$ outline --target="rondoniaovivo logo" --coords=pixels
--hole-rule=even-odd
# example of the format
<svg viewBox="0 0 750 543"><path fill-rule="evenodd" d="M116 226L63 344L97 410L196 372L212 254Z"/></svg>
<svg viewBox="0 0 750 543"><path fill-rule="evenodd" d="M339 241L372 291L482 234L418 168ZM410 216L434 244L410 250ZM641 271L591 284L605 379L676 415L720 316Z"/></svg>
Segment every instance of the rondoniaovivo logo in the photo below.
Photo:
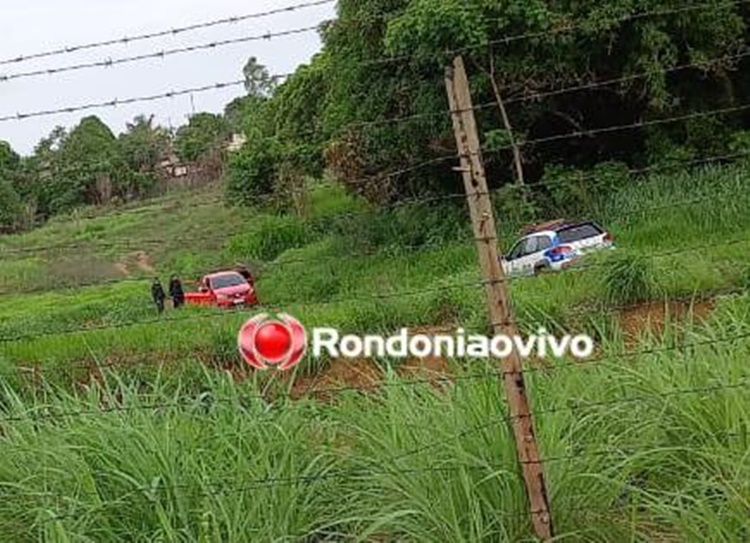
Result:
<svg viewBox="0 0 750 543"><path fill-rule="evenodd" d="M293 368L302 360L307 348L307 334L301 323L292 316L283 313L276 316L271 316L267 314L260 314L246 322L239 331L238 338L238 345L241 356L250 365L259 370L266 370L270 367L275 367L283 371Z"/></svg>

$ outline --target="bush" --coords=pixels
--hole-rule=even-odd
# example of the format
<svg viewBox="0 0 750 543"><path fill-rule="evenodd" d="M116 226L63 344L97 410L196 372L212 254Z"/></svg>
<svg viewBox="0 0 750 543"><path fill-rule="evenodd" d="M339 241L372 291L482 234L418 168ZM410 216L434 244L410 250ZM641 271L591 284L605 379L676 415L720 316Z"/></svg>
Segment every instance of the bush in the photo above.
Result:
<svg viewBox="0 0 750 543"><path fill-rule="evenodd" d="M0 178L0 232L7 231L14 231L23 218L23 206L20 198L10 183Z"/></svg>
<svg viewBox="0 0 750 543"><path fill-rule="evenodd" d="M540 210L534 201L531 192L527 186L509 185L504 185L496 194L494 201L494 205L497 221L505 225L517 227L534 222L537 218Z"/></svg>
<svg viewBox="0 0 750 543"><path fill-rule="evenodd" d="M542 184L547 194L545 205L550 216L577 216L599 214L600 202L610 193L625 186L630 178L629 168L626 164L618 162L605 162L597 165L591 170L583 171L556 165L548 168L542 180Z"/></svg>
<svg viewBox="0 0 750 543"><path fill-rule="evenodd" d="M314 241L317 237L307 223L293 216L277 215L265 215L251 225L251 229L248 233L233 237L229 242L227 250L230 256L235 259L244 260L252 259L264 261L272 261L287 250L302 247Z"/></svg>
<svg viewBox="0 0 750 543"><path fill-rule="evenodd" d="M249 140L238 153L233 154L229 160L225 183L227 197L232 204L248 205L254 205L273 193L277 172L278 164L281 159L281 150L276 140L271 138Z"/></svg>
<svg viewBox="0 0 750 543"><path fill-rule="evenodd" d="M736 132L732 135L729 147L732 154L737 155L737 159L743 162L750 162L750 130Z"/></svg>
<svg viewBox="0 0 750 543"><path fill-rule="evenodd" d="M467 239L469 235L470 221L464 208L452 204L432 205L419 204L402 206L386 211L372 211L350 216L339 217L327 224L325 229L328 233L332 229L340 235L341 242L348 247L355 246L362 250L382 248L410 248L444 244L463 239Z"/></svg>
<svg viewBox="0 0 750 543"><path fill-rule="evenodd" d="M656 277L656 273L652 261L642 255L619 252L615 257L605 263L605 271L603 275L605 296L609 304L616 305L624 305L638 303L650 300L659 294Z"/></svg>

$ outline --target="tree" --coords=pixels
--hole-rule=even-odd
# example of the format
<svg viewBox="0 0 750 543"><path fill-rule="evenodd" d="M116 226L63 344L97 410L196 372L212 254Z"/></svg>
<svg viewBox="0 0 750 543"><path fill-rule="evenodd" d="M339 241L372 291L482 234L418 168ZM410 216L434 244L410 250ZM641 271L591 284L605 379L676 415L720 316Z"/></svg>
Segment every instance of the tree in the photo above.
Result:
<svg viewBox="0 0 750 543"><path fill-rule="evenodd" d="M20 197L13 187L12 183L0 175L0 233L5 232L12 232L17 229L23 215L23 206Z"/></svg>
<svg viewBox="0 0 750 543"><path fill-rule="evenodd" d="M179 158L186 162L196 162L210 153L220 149L228 134L227 124L221 116L204 112L192 116L187 124L178 129L175 139L175 149Z"/></svg>
<svg viewBox="0 0 750 543"><path fill-rule="evenodd" d="M23 207L21 199L14 186L18 179L20 163L21 163L20 157L6 141L0 141L0 232L7 232L15 230L18 226L23 214Z"/></svg>
<svg viewBox="0 0 750 543"><path fill-rule="evenodd" d="M282 159L280 145L272 138L249 140L240 151L231 156L226 181L226 188L228 200L233 203L240 203L247 206L257 204L265 197L272 193L279 168Z"/></svg>
<svg viewBox="0 0 750 543"><path fill-rule="evenodd" d="M37 163L43 183L44 201L50 214L62 212L84 205L106 203L114 195L118 180L125 170L125 166L119 156L115 136L107 126L96 116L90 116L85 118L67 134L63 130L57 129L37 147Z"/></svg>
<svg viewBox="0 0 750 543"><path fill-rule="evenodd" d="M14 151L9 143L4 141L0 140L0 173L17 170L20 164L20 156Z"/></svg>
<svg viewBox="0 0 750 543"><path fill-rule="evenodd" d="M245 89L249 96L259 98L266 98L272 95L276 87L276 80L269 73L266 67L258 62L255 57L251 57L245 65L243 69L243 73L245 81Z"/></svg>
<svg viewBox="0 0 750 543"><path fill-rule="evenodd" d="M126 131L119 136L117 143L120 154L128 169L126 180L122 189L132 197L144 195L153 188L157 180L157 168L162 158L169 148L170 138L168 131L163 128L153 124L153 116L147 117L140 115L126 125Z"/></svg>

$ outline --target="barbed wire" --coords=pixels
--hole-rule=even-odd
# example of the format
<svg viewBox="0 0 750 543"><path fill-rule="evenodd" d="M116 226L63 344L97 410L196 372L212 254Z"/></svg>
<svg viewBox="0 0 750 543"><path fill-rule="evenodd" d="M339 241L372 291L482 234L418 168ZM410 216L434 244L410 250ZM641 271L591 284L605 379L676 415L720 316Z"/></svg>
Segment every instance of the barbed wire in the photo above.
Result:
<svg viewBox="0 0 750 543"><path fill-rule="evenodd" d="M716 155L708 157L628 169L622 172L632 176L676 170L685 167L706 165L750 156L750 151ZM0 255L20 254L42 252L70 248L74 249L108 247L135 247L136 241L113 241L100 243L84 242L76 242L17 248L0 247ZM563 184L568 184L572 181L581 182L596 179L602 175L598 172L580 172L565 178L549 180L532 186L507 185L489 192L492 197L507 189L522 191L532 189L544 189ZM467 197L465 192L440 195L408 198L378 207L377 212L389 211L402 207L464 199ZM635 214L691 205L717 199L711 195L652 207L633 209L608 218L615 220ZM364 212L346 212L317 218L316 221L322 223L329 221L333 218L356 218L373 209L369 209ZM396 176L419 168L434 165L433 160L409 166L404 169L384 175ZM215 241L215 237L192 236L183 240L169 240L171 242ZM162 244L168 242L163 239L144 239L136 243L145 245ZM146 208L127 211L121 213L142 213L159 211ZM202 202L196 205L209 207L221 202L220 198L213 202ZM460 154L443 157L434 160L441 162L450 158L459 158ZM359 180L373 180L376 176ZM191 209L197 204L190 204ZM175 208L182 208L178 204Z"/></svg>
<svg viewBox="0 0 750 543"><path fill-rule="evenodd" d="M347 469L333 469L332 464L324 471L313 474L284 477L272 476L255 478L236 485L234 480L204 481L196 481L192 483L171 484L168 490L196 490L196 487L204 487L195 493L200 496L221 495L268 487L291 486L332 479L348 479L369 478L390 475L404 476L467 471L513 471L515 467L504 464L493 464L489 462L465 463L453 462L448 465L414 468L400 468L390 467L392 458L378 464L376 471L367 467ZM534 461L520 462L527 464L544 464L600 457L618 457L656 453L660 454L690 450L697 438L678 445L654 443L650 445L636 444L613 444L607 449L595 449L581 448L578 452L565 455L550 456ZM61 494L48 491L17 491L12 493L16 497L65 497ZM710 437L720 439L738 439L744 437L744 433L737 431L711 432ZM134 488L119 496L125 498L144 492L152 493L159 489L151 485ZM89 493L77 491L76 496L102 497L97 491ZM56 516L54 520L60 520L62 516ZM213 488L219 488L218 492L213 492ZM521 515L525 516L529 513L524 511Z"/></svg>
<svg viewBox="0 0 750 543"><path fill-rule="evenodd" d="M165 99L171 99L175 97L192 94L196 94L244 85L244 80L236 80L227 82L169 91L165 93L120 99L114 99L105 101L41 111L22 113L0 116L0 122L4 122L29 118L82 111L107 107L114 107L136 103L147 102ZM288 77L289 73L284 75L275 75L274 77L279 78Z"/></svg>
<svg viewBox="0 0 750 543"><path fill-rule="evenodd" d="M261 394L244 394L238 398L224 399L205 396L198 398L187 398L178 402L164 401L143 405L110 405L103 407L59 411L55 413L39 413L43 408L48 410L49 406L36 406L33 413L11 415L0 418L0 423L48 420L60 420L73 417L92 416L113 413L145 412L168 409L180 409L186 407L196 407L204 411L212 405L227 405L233 407L240 405L242 400L250 400L268 402L269 398ZM524 415L504 415L460 433L459 438L503 422L511 422L516 419L527 418L564 412L573 412L585 409L625 405L647 401L651 398L661 399L687 395L711 393L744 388L750 381L747 376L737 382L716 384L661 392L652 396L640 395L614 399L589 402L577 400L571 401L567 405L536 410ZM620 359L624 357L639 357L647 355L686 351L698 347L750 339L750 332L727 337L687 343L683 345L649 349L600 357L596 361ZM516 372L493 371L474 374L445 377L445 382L467 382L481 380L496 380L505 376L518 374ZM427 384L435 385L435 377L421 379L412 379L379 383L375 386L386 388L405 389ZM352 386L339 386L323 388L308 388L301 396L311 394L341 394L349 392L363 393L362 387ZM405 454L389 459L389 463L424 452L444 442L438 441L412 450ZM524 373L545 372L550 371L550 367L525 368ZM277 394L276 399L294 399L292 392ZM572 364L557 367L571 368Z"/></svg>
<svg viewBox="0 0 750 543"><path fill-rule="evenodd" d="M268 17L275 15L300 11L310 8L335 3L336 0L315 0L295 4L262 12L240 15L173 28L165 30L107 40L76 45L66 46L42 52L23 54L0 60L0 65L17 64L31 60L63 55L88 50L102 48L117 45L127 45L138 42L152 40L157 38L174 36L212 27L231 25L250 20Z"/></svg>
<svg viewBox="0 0 750 543"><path fill-rule="evenodd" d="M484 49L497 45L506 45L522 41L550 37L568 33L585 28L592 23L585 21L567 21L567 24L555 28L539 31L522 33L459 48L444 50L441 56L445 59L450 59L459 54L480 49ZM734 0L723 3L708 3L635 13L618 17L606 22L610 25L614 23L622 23L645 18L683 14L712 9L727 9L747 4L750 0ZM371 59L362 63L371 65L388 64L418 58L413 54L405 54L381 59Z"/></svg>
<svg viewBox="0 0 750 543"><path fill-rule="evenodd" d="M627 352L603 354L568 363L534 366L524 368L523 373L528 374L542 373L547 374L559 371L577 370L588 367L596 367L603 362L644 357L648 355L660 355L679 352L688 352L696 348L737 342L750 339L750 332L719 337L714 337L704 340L698 340L658 347L650 347ZM465 381L485 380L491 378L502 378L515 375L516 371L501 371L481 372L477 374L441 376L440 380L445 383ZM301 392L301 396L312 394L339 394L347 392L362 392L361 386L344 386L321 388L313 381ZM393 388L411 387L423 384L435 384L436 376L423 379L410 379L404 382L378 382L376 387ZM77 367L89 370L99 370L110 368L120 368L118 364L101 364L77 363L71 362L65 367ZM211 314L204 315L171 319L171 321L190 320L197 318L215 316ZM267 396L259 395L246 396L252 399L267 400ZM493 322L492 326L514 324L513 321L499 323ZM292 393L286 393L277 397L293 399ZM140 365L162 364L157 359ZM43 335L53 336L62 334L48 333ZM653 304L655 302L645 302L641 305ZM744 288L736 292L747 292ZM627 307L636 307L637 303ZM111 328L120 328L113 325Z"/></svg>
<svg viewBox="0 0 750 543"><path fill-rule="evenodd" d="M142 240L138 242L120 241L97 243L76 243L0 250L0 255L15 254L25 254L52 251L63 249L100 249L107 248L140 249L149 245L179 244L183 242L196 244L215 241L215 236L195 236L182 239L166 239ZM273 262L255 262L253 267L260 270L302 264L319 264L326 261L336 261L349 259L353 257L362 257L391 254L387 248L374 247L341 255L327 255L310 258L294 258ZM80 288L94 286L103 286L127 282L142 282L148 275L143 273L141 277L119 277L79 282L68 285L59 282L53 287L43 285L26 289L2 290L0 296L49 292L53 290L59 293L61 288ZM644 258L660 258L701 251L719 246L730 246L748 243L746 239L725 239L714 243L639 255ZM677 202L627 211L618 215L615 220L635 214L645 214L651 212L696 205L717 199L710 195ZM444 242L394 247L399 252L414 253L431 251L447 245ZM575 268L576 272L592 268L607 267L607 262L579 263ZM418 199L409 203L436 201L465 198L465 194L454 194L427 200ZM460 246L460 244L480 241L469 239L463 241L458 239L448 245ZM186 272L181 275L196 276L205 275L204 271ZM512 278L508 280L518 280L523 278ZM398 205L406 205L404 201ZM354 213L353 217L360 216Z"/></svg>
<svg viewBox="0 0 750 543"><path fill-rule="evenodd" d="M566 86L554 90L529 92L517 97L503 99L505 105L538 100L570 93L596 89L642 79L646 79L654 75L672 73L697 68L704 68L717 64L740 60L750 56L750 49L746 48L742 52L699 60L670 67L664 67L618 77L581 84ZM435 112L429 112L406 115L396 118L401 122L448 116L452 114L496 108L498 107L497 100L479 104L469 108L446 109ZM357 128L364 128L389 124L393 121L389 118L370 121L353 122L345 127L340 131Z"/></svg>
<svg viewBox="0 0 750 543"><path fill-rule="evenodd" d="M400 290L394 293L362 296L351 295L313 302L301 302L297 300L278 300L254 309L279 311L283 307L295 306L299 307L327 305L334 305L356 301L376 301L402 297L416 297L421 295L473 287L486 287L489 283L478 278L475 280L442 285L414 290ZM721 240L712 243L639 255L639 257L649 259L665 258L692 253L699 253L707 249L750 244L750 239L737 238ZM365 257L381 254L378 249L370 251L366 250L348 255L333 255L323 258L309 258L295 259L267 264L268 267L275 268L294 265L319 263L325 260L345 260L354 257ZM142 277L118 278L76 284L69 287L75 289L93 286L101 287L115 284L144 283L149 279L145 273ZM0 296L52 292L59 293L61 288L60 283L53 288L45 285L37 288L0 291ZM579 273L590 269L606 267L610 263L604 262L583 262L568 270ZM435 250L445 246L440 243L407 247L410 254ZM512 284L530 279L524 276L509 276L504 279L491 283L508 283ZM126 326L134 326L157 322L169 322L161 319L150 321L134 321ZM65 331L65 334L102 329L97 327ZM191 315L180 319L205 319L207 315ZM0 337L0 343L10 342L9 338ZM12 341L24 339L28 336L12 337ZM226 312L219 312L216 316L225 316ZM606 311L614 311L619 308L611 308ZM54 331L51 335L61 335ZM202 272L192 274L200 276Z"/></svg>
<svg viewBox="0 0 750 543"><path fill-rule="evenodd" d="M150 58L161 58L168 55L204 49L209 49L240 42L271 38L296 33L307 32L317 29L316 26L274 33L267 33L261 36L248 37L159 52L113 60L109 59L104 61L3 76L0 74L0 82L20 77L28 77L96 67L110 67L115 64L120 64ZM205 92L244 84L244 80L226 82L143 97L128 98L121 100L117 99L49 110L0 116L0 122L86 110L169 98L190 93ZM527 100L571 91L598 87L628 80L646 77L655 73L665 73L718 62L741 58L750 54L746 52L696 62L680 66L649 71L642 74L627 76L565 89L533 94L509 101ZM715 3L649 12L627 16L617 20L624 21L651 16L669 15L706 9L723 7ZM481 47L539 37L551 33L547 31L540 33L523 34L482 44ZM414 54L360 63L365 65L381 62L389 63L414 58ZM362 126L392 122L387 120L353 123L352 126ZM723 4L724 8L746 3L750 0L738 0ZM578 28L574 25L555 30L554 33L567 32ZM294 74L280 74L271 77L277 80L286 78ZM445 55L455 55L468 48L447 51ZM422 114L406 116L404 120L420 118ZM484 104L472 109L483 109L494 104ZM383 13L380 18L391 16ZM468 49L473 49L480 46L472 46Z"/></svg>
<svg viewBox="0 0 750 543"><path fill-rule="evenodd" d="M278 313L291 306L302 307L334 305L359 301L366 302L380 301L398 298L418 297L426 294L437 293L473 287L477 288L488 285L489 281L481 281L473 280L411 290L402 290L395 292L364 296L348 295L316 302L283 302L279 301L267 304L260 304L252 307L252 311L262 311ZM10 337L0 337L0 343L11 343L43 337L52 336L70 335L97 331L121 329L159 323L171 323L210 318L226 318L230 316L236 316L238 312L228 310L211 312L168 319L159 318L144 320L137 320L113 324L97 325L84 328L75 328L62 331L54 331L26 334Z"/></svg>
<svg viewBox="0 0 750 543"><path fill-rule="evenodd" d="M222 40L202 44L162 50L161 51L111 59L82 63L60 67L40 69L8 74L0 74L0 83L21 79L78 71L101 67L108 68L153 59L162 59L171 56L199 51L212 50L222 47L258 41L265 41L317 31L319 25L310 26L262 34Z"/></svg>

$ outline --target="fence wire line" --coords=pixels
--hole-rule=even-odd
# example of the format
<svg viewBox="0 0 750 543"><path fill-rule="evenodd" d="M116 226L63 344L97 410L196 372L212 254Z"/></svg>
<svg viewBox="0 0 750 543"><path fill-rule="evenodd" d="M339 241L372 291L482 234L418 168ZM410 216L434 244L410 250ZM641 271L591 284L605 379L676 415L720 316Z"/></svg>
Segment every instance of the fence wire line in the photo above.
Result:
<svg viewBox="0 0 750 543"><path fill-rule="evenodd" d="M686 166L697 166L736 159L750 156L750 150L678 162L629 169L626 173L631 176L673 170ZM46 245L18 248L0 248L0 255L40 252L67 248L110 247L121 246L125 248L136 247L128 242L80 243ZM397 202L379 207L376 211L388 211L410 205L432 203L467 198L466 192L432 196L407 198ZM632 210L616 215L615 219L634 214L690 205L714 199L712 195L658 206ZM547 188L560 184L568 184L572 182L581 182L601 177L596 171L573 176L569 178L547 181L531 188ZM333 218L360 218L364 213L343 212L332 216L320 217L319 222L329 221ZM432 165L432 160L425 163L415 164L397 172L391 172L391 176L399 175L404 172ZM492 196L509 187L513 190L525 190L530 187L512 184L492 190L488 194ZM135 209L119 212L123 214L136 214L157 212L151 209ZM164 244L166 239L141 240L139 244ZM202 203L201 207L208 207L222 201L218 198L215 202ZM487 193L479 192L475 195L483 196ZM445 158L458 158L462 155L451 156ZM196 237L190 237L188 241L195 241ZM175 209L183 209L183 206L174 206ZM194 209L195 205L190 205L189 209ZM207 242L215 238L205 238ZM444 161L440 157L437 161ZM205 239L199 236L199 240Z"/></svg>
<svg viewBox="0 0 750 543"><path fill-rule="evenodd" d="M458 248L465 244L488 240L466 239L448 243L431 243L422 245L404 246L398 247L396 253L378 248L338 255L331 255L313 258L301 258L270 262L256 262L252 265L262 273L267 270L302 264L316 264L358 258L427 252L446 246ZM141 277L131 277L86 281L70 284L57 285L53 287L48 285L18 290L0 290L0 296L54 292L59 293L61 289L70 290L92 287L113 285L123 283L140 283L148 279L145 275ZM160 245L168 242L164 240L146 240L134 245L115 242L96 244L78 244L51 246L0 251L0 256L10 254L21 254L52 251L60 249L101 248L118 248L125 249L141 247L145 245ZM695 252L719 246L731 246L750 243L750 240L740 239L727 239L708 244L640 255L646 258L662 258ZM644 213L686 206L691 206L716 199L713 197L702 197L689 200L627 212L620 215L619 218L639 213ZM607 267L607 262L580 263L570 270L578 272L594 268ZM214 237L206 238L195 237L182 240L170 240L170 243L214 241ZM523 277L508 277L506 281L511 282L528 279ZM194 272L187 275L200 277L204 272ZM282 301L277 303L298 303Z"/></svg>
<svg viewBox="0 0 750 543"><path fill-rule="evenodd" d="M712 65L740 60L744 58L750 57L750 48L746 48L742 52L738 53L720 56L670 67L654 69L624 76L580 84L567 86L547 91L537 91L525 93L521 96L508 98L503 100L505 105L528 102L575 92L590 90L647 78L659 74L666 74L696 68L706 69ZM390 118L368 121L355 122L348 125L342 130L375 126L390 124L395 120L402 122L421 120L448 116L453 114L484 110L499 107L496 100L472 106L469 108L447 109L436 112L411 114L395 118Z"/></svg>
<svg viewBox="0 0 750 543"><path fill-rule="evenodd" d="M299 397L338 395L348 393L364 393L362 387L349 385L318 388L313 382L297 395L290 391L273 394L271 398L263 394L243 394L239 398L225 399L203 396L176 402L159 402L154 404L129 406L117 405L96 409L70 410L56 413L13 415L0 418L0 423L46 420L56 420L73 417L96 415L106 413L121 413L153 411L191 407L205 409L213 405L243 406L242 402L248 400L273 403L277 401L294 400ZM699 347L707 347L750 340L750 332L688 342L675 345L642 349L629 352L608 354L590 358L586 360L548 366L535 366L522 369L524 375L546 374L558 371L576 370L605 362L656 355L687 352ZM515 376L518 372L493 370L463 375L434 375L429 377L395 381L372 382L371 389L407 389L427 385L444 385L448 386L458 383L482 381L496 381L507 376ZM69 366L100 370L119 366L115 364L97 365L73 364ZM562 410L574 410L584 408L591 405L578 402ZM39 373L37 369L23 367L22 370ZM45 409L50 406L36 406L35 411ZM545 413L537 411L532 416ZM558 412L558 408L549 412Z"/></svg>
<svg viewBox="0 0 750 543"><path fill-rule="evenodd" d="M45 70L0 76L0 82L21 77L28 77L96 67L109 67L118 64L151 58L161 58L168 55L204 49L210 49L239 42L270 38L315 30L319 27L310 27L302 29L295 29L274 33L267 33L259 37L248 37L159 52L133 57L89 63ZM102 107L114 107L118 105L167 98L193 92L204 92L239 85L236 81L227 82L144 97L130 98L122 100L113 100L51 110L0 116L0 122L47 115L52 115ZM642 75L636 75L575 87L570 87L571 91L620 82L633 78L646 77L650 74L685 69L689 66L704 66L713 62L741 58L749 53L734 54L672 68L666 68L649 72ZM719 7L715 4L706 4L644 13L622 17L619 21L624 21L657 15L666 15ZM523 34L486 43L482 47L537 37L551 33L547 31L541 33ZM366 65L384 62L388 63L413 58L413 54L377 60L361 62ZM750 0L739 0L723 4L724 8L746 3ZM467 48L445 52L454 55L463 51L477 48L477 45ZM575 25L554 31L554 33L566 32L576 29ZM372 124L379 124L387 120L352 124L352 126ZM272 75L275 80L288 77L293 74ZM511 99L510 101L533 99L533 94L526 97ZM561 90L551 91L552 95L570 91ZM406 115L405 120L419 117ZM546 93L536 93L538 99ZM492 104L485 104L477 108L485 108Z"/></svg>
<svg viewBox="0 0 750 543"><path fill-rule="evenodd" d="M130 490L117 496L121 499L143 493L153 494L157 490L191 490L198 486L220 488L219 492L198 491L197 496L214 495L241 492L252 489L309 483L331 479L345 479L368 478L390 475L415 475L458 472L463 470L474 471L491 471L495 473L515 471L515 466L504 465L495 465L485 462L479 462L474 464L460 463L420 468L370 470L365 468L339 469L332 469L309 475L300 475L292 477L269 476L255 479L235 485L233 481L200 482L176 484L156 488L152 485L144 485ZM620 458L625 455L693 451L694 443L688 442L682 445L668 445L655 444L645 447L641 444L633 445L613 444L609 449L585 449L566 455L551 456L535 461L520 462L524 464L544 464L599 457ZM37 497L66 498L63 494L46 491L13 492L13 497ZM746 437L747 429L742 432L732 431L709 434L713 438L730 440ZM102 497L99 492L83 492L84 497ZM56 516L54 520L59 520L64 516ZM76 492L76 496L80 496L81 492ZM523 516L529 514L523 511Z"/></svg>
<svg viewBox="0 0 750 543"><path fill-rule="evenodd" d="M8 74L0 74L0 83L21 79L57 74L96 68L108 68L153 59L163 59L169 56L208 50L214 50L220 47L247 43L257 41L265 41L317 31L320 25L310 26L243 37L223 40L183 47L162 50L157 52L105 60L82 63L53 68L40 69Z"/></svg>
<svg viewBox="0 0 750 543"><path fill-rule="evenodd" d="M142 245L159 245L170 243L216 241L216 236L192 236L182 239L146 239L137 241L123 240L96 242L77 242L12 248L0 247L0 256L6 255L56 251L62 249L91 249L108 248L137 249ZM656 206L628 210L609 217L613 222L632 215L680 207L688 207L701 203L723 199L709 195ZM444 195L409 198L377 208L377 212L388 211L412 205L428 204L469 198L465 193L453 193ZM708 164L712 162L750 156L750 151L693 160L687 163L695 165ZM628 175L634 175L677 168L673 165L662 165L628 170ZM365 215L366 211L361 213L346 212L318 219L321 223L340 218L359 218ZM514 190L522 190L528 188L515 185L508 185L499 189L475 193L476 196L496 196L503 190L510 187ZM577 176L573 179L559 179L553 184L583 181L598 177L595 173ZM317 262L322 258L339 259L335 256L311 259L286 261L286 263ZM343 257L376 254L368 251L363 253L354 252ZM400 247L408 250L425 247L425 245ZM255 263L264 266L273 266L273 263ZM547 188L554 183L545 183L541 188ZM187 209L180 206L174 206L176 210ZM466 243L478 240L466 239ZM231 235L240 235L240 232ZM204 204L207 206L216 204ZM463 240L455 240L459 243Z"/></svg>
<svg viewBox="0 0 750 543"><path fill-rule="evenodd" d="M581 29L585 29L590 21L569 21L566 25L556 28L540 31L517 34L477 44L454 49L446 49L441 56L448 59L465 52L491 47L495 45L505 45L522 41L556 36ZM747 4L750 0L735 0L724 3L708 3L649 11L624 15L607 23L619 23L651 17L676 15L711 9L720 9L731 8ZM387 64L420 58L411 53L402 55L393 56L382 59L372 59L361 63L372 65ZM595 28L591 30L604 32L611 29L607 28Z"/></svg>
<svg viewBox="0 0 750 543"><path fill-rule="evenodd" d="M506 277L498 280L483 280L479 278L472 280L453 282L434 286L369 295L347 295L319 301L278 300L251 307L252 312L266 311L277 312L286 310L290 307L305 308L335 305L356 302L368 302L388 300L396 298L407 298L472 288L483 288L491 285L514 283L528 279L524 277ZM228 317L235 317L239 314L251 314L232 311L217 311L208 313L175 318L159 318L139 320L54 331L0 337L0 343L13 343L46 337L81 334L98 331L128 328L160 323L165 324L216 318L224 320ZM737 239L709 244L704 247L691 248L644 255L650 258L663 258L702 250L706 247L731 246L750 243L750 240ZM583 263L570 270L580 273L588 269L604 267L606 262L599 263ZM120 279L96 283L87 286L104 286L126 282L138 283L145 282L147 279L132 279L124 281ZM0 296L18 294L18 291L0 292ZM24 294L34 293L34 289L27 289ZM49 292L48 286L39 292Z"/></svg>
<svg viewBox="0 0 750 543"><path fill-rule="evenodd" d="M549 374L560 371L567 371L600 367L602 363L655 355L663 355L698 348L737 342L750 339L750 332L707 339L684 342L662 347L652 347L624 352L603 354L586 359L567 363L560 363L549 365L528 366L523 369L523 374ZM516 375L515 372L501 370L467 375L445 375L438 373L426 378L411 378L404 382L378 381L371 384L377 388L399 388L438 383L449 385L455 382L462 382L500 378ZM313 394L327 395L348 392L362 392L361 388L354 386L343 386L320 388L314 380L301 393L301 397ZM114 368L119 369L123 365L116 363L98 363L70 362L65 367L98 371ZM157 359L152 361L136 363L139 366L161 365L164 360ZM39 369L22 366L21 370L39 375ZM292 394L288 393L277 396L278 399L293 398ZM254 399L266 400L265 395L249 396ZM504 322L500 325L517 324L514 322ZM626 308L636 308L639 304L634 304ZM746 293L746 289L740 292Z"/></svg>
<svg viewBox="0 0 750 543"><path fill-rule="evenodd" d="M277 312L289 307L315 307L349 303L359 301L368 301L385 300L403 297L417 297L423 295L470 288L482 288L492 284L513 283L530 279L525 277L506 277L505 279L489 281L478 279L445 284L430 287L364 296L346 296L314 302L293 300L279 300L253 307L253 311L268 311ZM169 323L199 320L210 318L221 318L234 317L238 314L232 310L167 319L159 318L133 321L41 333L0 337L0 343L13 343L42 337L67 335L150 325L160 323ZM748 239L731 239L704 245L642 255L646 258L662 258L686 254L720 246L728 247L750 243ZM129 282L136 283L146 282L142 279L118 279L90 284L84 286L104 286ZM607 262L583 263L569 271L582 272L589 269L605 267ZM628 306L617 308L603 308L598 311L610 312L628 308ZM0 296L18 294L20 291L1 291ZM433 250L435 246L419 247L419 251ZM52 291L46 286L36 290L43 293ZM306 263L306 259L299 262L283 263L284 265ZM34 289L26 289L23 294L34 294ZM511 323L491 323L496 325ZM642 307L646 304L633 304ZM335 257L342 260L347 257ZM583 314L587 310L578 310ZM72 289L84 287L80 285ZM364 257L368 255L358 255Z"/></svg>
<svg viewBox="0 0 750 543"><path fill-rule="evenodd" d="M302 11L306 9L334 3L337 0L316 0L291 5L262 12L240 15L173 28L165 30L107 40L76 45L65 46L41 52L23 54L0 60L0 65L17 64L31 60L63 55L88 50L119 45L127 45L137 42L151 40L162 37L174 36L212 27L231 25L250 20L264 18L280 14Z"/></svg>

